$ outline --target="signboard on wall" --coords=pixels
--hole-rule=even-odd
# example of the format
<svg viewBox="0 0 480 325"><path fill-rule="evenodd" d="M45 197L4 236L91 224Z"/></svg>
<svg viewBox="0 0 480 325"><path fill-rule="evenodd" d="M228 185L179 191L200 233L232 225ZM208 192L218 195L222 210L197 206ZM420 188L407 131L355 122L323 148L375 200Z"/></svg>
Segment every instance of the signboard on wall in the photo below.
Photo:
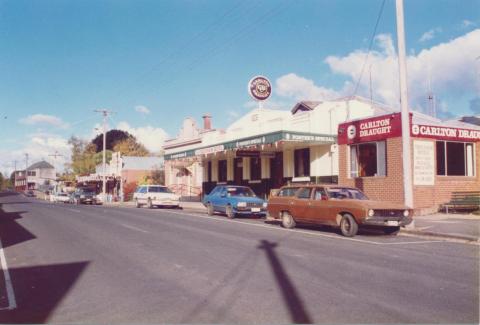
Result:
<svg viewBox="0 0 480 325"><path fill-rule="evenodd" d="M435 170L434 141L427 141L413 140L413 185L427 185L433 186L435 179Z"/></svg>
<svg viewBox="0 0 480 325"><path fill-rule="evenodd" d="M413 124L411 128L411 136L414 137L431 138L441 140L452 140L472 142L480 141L480 130L463 129L433 125L425 125Z"/></svg>
<svg viewBox="0 0 480 325"><path fill-rule="evenodd" d="M401 136L401 116L399 112L391 114L370 118L344 123L339 125L338 134L338 144L347 144L365 142L369 142L383 140L387 138L397 137Z"/></svg>

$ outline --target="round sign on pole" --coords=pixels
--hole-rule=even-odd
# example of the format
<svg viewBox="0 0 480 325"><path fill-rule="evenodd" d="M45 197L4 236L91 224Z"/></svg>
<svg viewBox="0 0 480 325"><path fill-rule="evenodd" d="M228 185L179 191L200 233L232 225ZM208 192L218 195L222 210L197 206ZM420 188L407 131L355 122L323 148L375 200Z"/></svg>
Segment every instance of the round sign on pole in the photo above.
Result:
<svg viewBox="0 0 480 325"><path fill-rule="evenodd" d="M252 97L253 98L258 101L264 101L270 97L272 89L270 81L265 77L263 76L255 76L249 81L248 86L248 91L249 93Z"/></svg>

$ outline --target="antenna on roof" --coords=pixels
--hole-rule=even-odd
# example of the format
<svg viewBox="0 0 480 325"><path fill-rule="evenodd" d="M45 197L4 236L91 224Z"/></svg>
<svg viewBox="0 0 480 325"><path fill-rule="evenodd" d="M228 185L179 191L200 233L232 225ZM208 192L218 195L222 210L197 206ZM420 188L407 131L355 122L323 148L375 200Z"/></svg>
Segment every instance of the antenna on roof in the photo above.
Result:
<svg viewBox="0 0 480 325"><path fill-rule="evenodd" d="M428 91L427 90L428 109L428 114L434 117L436 117L436 99L432 89L431 80L431 68L429 64L428 67L427 85Z"/></svg>

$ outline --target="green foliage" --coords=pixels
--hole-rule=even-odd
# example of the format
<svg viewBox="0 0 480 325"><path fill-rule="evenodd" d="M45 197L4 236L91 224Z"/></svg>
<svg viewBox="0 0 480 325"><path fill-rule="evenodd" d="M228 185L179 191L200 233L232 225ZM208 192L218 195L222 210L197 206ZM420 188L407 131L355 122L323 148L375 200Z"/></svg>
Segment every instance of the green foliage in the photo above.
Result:
<svg viewBox="0 0 480 325"><path fill-rule="evenodd" d="M134 136L130 135L128 132L121 130L113 129L106 132L106 149L109 150L113 150L114 147L117 143L127 139ZM91 143L96 146L96 152L102 152L103 148L103 133L98 135L93 139Z"/></svg>
<svg viewBox="0 0 480 325"><path fill-rule="evenodd" d="M150 152L145 148L145 146L138 142L137 141L134 136L129 136L129 137L120 141L116 143L113 149L116 152L120 152L123 157L123 155L130 156L149 156Z"/></svg>

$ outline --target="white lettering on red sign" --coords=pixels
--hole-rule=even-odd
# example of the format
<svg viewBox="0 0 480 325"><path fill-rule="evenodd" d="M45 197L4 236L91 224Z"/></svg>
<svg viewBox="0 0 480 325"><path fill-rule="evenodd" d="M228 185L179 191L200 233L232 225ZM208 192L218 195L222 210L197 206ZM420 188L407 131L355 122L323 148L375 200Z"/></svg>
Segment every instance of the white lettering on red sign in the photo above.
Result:
<svg viewBox="0 0 480 325"><path fill-rule="evenodd" d="M470 139L480 139L480 130L471 130L451 128L435 126L416 125L412 125L412 134L417 135L437 137L457 138Z"/></svg>
<svg viewBox="0 0 480 325"><path fill-rule="evenodd" d="M359 136L364 137L383 134L387 134L391 132L392 127L390 123L390 119L386 118L381 120L371 121L360 123L360 132Z"/></svg>

